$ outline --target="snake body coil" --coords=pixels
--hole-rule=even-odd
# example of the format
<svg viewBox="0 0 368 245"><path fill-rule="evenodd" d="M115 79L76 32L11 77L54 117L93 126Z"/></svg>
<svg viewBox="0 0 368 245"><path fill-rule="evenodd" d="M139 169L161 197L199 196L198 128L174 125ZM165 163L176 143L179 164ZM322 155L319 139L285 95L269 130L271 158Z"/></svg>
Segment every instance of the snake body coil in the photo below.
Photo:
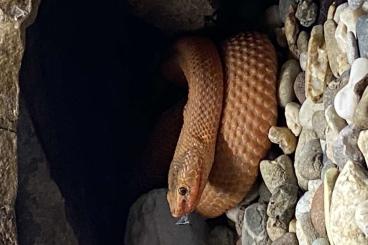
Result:
<svg viewBox="0 0 368 245"><path fill-rule="evenodd" d="M178 217L191 213L195 210L206 217L217 217L240 202L245 196L256 180L260 160L265 156L271 144L267 137L269 128L276 124L277 114L276 86L277 64L276 55L272 45L265 36L255 33L243 33L224 42L221 59L215 46L211 41L204 38L188 38L180 40L175 47L176 55L176 63L184 74L189 86L188 100L184 112L184 121L183 125L169 172L169 183L168 200L172 215Z"/></svg>

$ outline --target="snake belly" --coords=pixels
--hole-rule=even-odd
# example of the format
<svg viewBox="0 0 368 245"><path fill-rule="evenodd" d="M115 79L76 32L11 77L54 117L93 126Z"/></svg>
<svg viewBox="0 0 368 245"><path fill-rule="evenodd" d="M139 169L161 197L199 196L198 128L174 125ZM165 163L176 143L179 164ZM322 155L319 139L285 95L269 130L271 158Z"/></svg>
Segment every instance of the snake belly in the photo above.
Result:
<svg viewBox="0 0 368 245"><path fill-rule="evenodd" d="M190 91L194 81L198 91L208 91L207 84L202 81L204 75L195 71L199 70L208 70L203 74L212 75L214 65L210 71L198 59L184 61L191 63L191 68L182 69L189 85L188 103L184 112L184 124L177 145L174 157L170 167L168 199L173 216L179 217L195 210L203 216L211 218L219 216L239 203L250 190L257 178L260 160L266 155L271 145L268 136L269 128L276 124L277 116L276 82L277 76L277 61L275 51L271 43L264 35L256 33L241 33L224 42L221 52L222 62L224 68L223 77L223 99L220 95L222 111L218 124L218 129L211 129L201 123L201 127L193 121L193 112L202 113L202 118L215 110L218 114L218 103L203 101L195 106L190 102L195 100ZM193 189L195 195L191 196L187 192L180 196L180 187L183 183ZM197 50L207 50L196 53L207 57L214 49L208 50L203 44L195 45ZM206 132L216 132L216 140L206 141L202 139ZM182 160L188 157L188 152L195 154L201 159L208 159L205 161ZM214 157L210 156L212 152L208 144L214 144ZM211 121L214 117L206 117L210 119L212 127L217 124ZM193 149L207 149L200 152ZM218 95L210 94L210 99ZM195 72L199 77L192 77ZM197 177L198 182L192 180ZM222 72L220 67L218 73ZM222 76L217 74L217 78Z"/></svg>

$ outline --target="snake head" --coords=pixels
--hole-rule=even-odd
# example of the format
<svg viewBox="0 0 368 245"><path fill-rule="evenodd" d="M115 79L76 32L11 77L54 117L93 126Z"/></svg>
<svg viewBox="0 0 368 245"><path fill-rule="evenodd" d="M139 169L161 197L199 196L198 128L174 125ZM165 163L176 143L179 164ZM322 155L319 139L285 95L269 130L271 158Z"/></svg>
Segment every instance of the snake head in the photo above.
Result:
<svg viewBox="0 0 368 245"><path fill-rule="evenodd" d="M177 218L182 216L187 215L193 212L199 202L201 194L203 190L204 186L201 182L201 161L200 157L193 155L188 154L182 161L176 162L174 159L171 165L169 173L169 189L167 194L167 198L172 216Z"/></svg>

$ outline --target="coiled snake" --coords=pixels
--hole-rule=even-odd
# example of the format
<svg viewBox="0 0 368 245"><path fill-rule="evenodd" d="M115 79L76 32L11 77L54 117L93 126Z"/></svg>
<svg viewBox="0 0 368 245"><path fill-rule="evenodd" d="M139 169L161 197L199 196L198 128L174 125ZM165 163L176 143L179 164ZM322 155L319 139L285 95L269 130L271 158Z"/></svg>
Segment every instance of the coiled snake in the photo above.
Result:
<svg viewBox="0 0 368 245"><path fill-rule="evenodd" d="M277 114L276 84L277 68L277 61L275 51L271 43L264 35L256 33L242 33L224 42L221 53L209 39L197 37L190 37L179 40L175 46L175 65L184 75L188 83L189 91L187 103L184 110L184 121L173 159L170 167L168 179L169 188L167 196L171 212L174 217L180 217L195 211L206 217L217 217L236 205L243 199L254 183L258 174L259 161L265 156L271 144L267 137L269 128L276 124Z"/></svg>

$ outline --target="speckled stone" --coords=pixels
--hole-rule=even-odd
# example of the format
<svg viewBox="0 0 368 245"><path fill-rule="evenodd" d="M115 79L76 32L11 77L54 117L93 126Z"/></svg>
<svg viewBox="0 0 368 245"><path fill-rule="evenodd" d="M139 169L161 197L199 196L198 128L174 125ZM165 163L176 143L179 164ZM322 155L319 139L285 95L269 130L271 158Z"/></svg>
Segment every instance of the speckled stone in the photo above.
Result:
<svg viewBox="0 0 368 245"><path fill-rule="evenodd" d="M294 152L296 147L296 143L297 141L295 136L291 131L291 130L286 127L278 127L272 126L269 130L268 138L269 138L272 143L278 144L285 154L290 154Z"/></svg>
<svg viewBox="0 0 368 245"><path fill-rule="evenodd" d="M330 211L330 216L331 238L335 244L368 244L368 238L358 226L355 221L355 213L359 204L367 200L368 200L368 171L359 165L349 161L344 167L337 179L335 185L332 195Z"/></svg>
<svg viewBox="0 0 368 245"><path fill-rule="evenodd" d="M272 245L298 245L298 241L295 233L287 232L289 233L285 233L284 235L273 242Z"/></svg>
<svg viewBox="0 0 368 245"><path fill-rule="evenodd" d="M318 7L316 3L310 0L303 0L299 2L296 13L295 14L296 17L299 21L301 25L305 27L309 27L316 21L318 12Z"/></svg>
<svg viewBox="0 0 368 245"><path fill-rule="evenodd" d="M342 88L348 83L349 79L350 72L351 71L347 70L341 76L335 80L330 82L324 92L323 97L324 108L326 109L329 105L333 105L335 96L341 88Z"/></svg>
<svg viewBox="0 0 368 245"><path fill-rule="evenodd" d="M297 21L295 17L295 13L294 9L290 8L287 16L285 22L284 31L285 29L285 34L289 49L294 56L295 57L299 57L299 52L297 46L297 39L299 31L299 26Z"/></svg>
<svg viewBox="0 0 368 245"><path fill-rule="evenodd" d="M305 74L304 72L300 72L297 76L294 83L294 91L296 96L298 100L301 104L306 100L305 91Z"/></svg>
<svg viewBox="0 0 368 245"><path fill-rule="evenodd" d="M312 122L313 128L319 138L324 140L325 138L325 132L327 125L326 119L325 118L325 114L323 110L319 111L317 111L313 114L312 118Z"/></svg>
<svg viewBox="0 0 368 245"><path fill-rule="evenodd" d="M245 210L242 231L241 240L242 238L242 244L269 244L269 238L266 229L266 222L267 218L266 213L266 205L256 203L251 205Z"/></svg>
<svg viewBox="0 0 368 245"><path fill-rule="evenodd" d="M315 229L321 237L327 237L326 229L325 226L324 205L324 195L323 191L324 189L323 184L319 186L319 187L315 193L312 201L311 210L311 217L312 223Z"/></svg>
<svg viewBox="0 0 368 245"><path fill-rule="evenodd" d="M267 231L269 238L273 241L274 241L281 237L286 233L287 233L287 226L278 220L274 218L270 217L267 221Z"/></svg>
<svg viewBox="0 0 368 245"><path fill-rule="evenodd" d="M356 28L358 41L359 45L360 56L363 57L368 58L368 15L363 15L358 18L357 24Z"/></svg>
<svg viewBox="0 0 368 245"><path fill-rule="evenodd" d="M296 233L299 243L299 245L309 245L318 237L318 233L315 230L311 222L310 213L302 215L298 220L297 218L296 227Z"/></svg>
<svg viewBox="0 0 368 245"><path fill-rule="evenodd" d="M291 59L286 62L283 65L280 72L279 84L278 93L279 104L283 107L285 107L288 103L293 101L295 99L295 95L293 89L293 84L296 78L300 71L301 71L297 60Z"/></svg>

